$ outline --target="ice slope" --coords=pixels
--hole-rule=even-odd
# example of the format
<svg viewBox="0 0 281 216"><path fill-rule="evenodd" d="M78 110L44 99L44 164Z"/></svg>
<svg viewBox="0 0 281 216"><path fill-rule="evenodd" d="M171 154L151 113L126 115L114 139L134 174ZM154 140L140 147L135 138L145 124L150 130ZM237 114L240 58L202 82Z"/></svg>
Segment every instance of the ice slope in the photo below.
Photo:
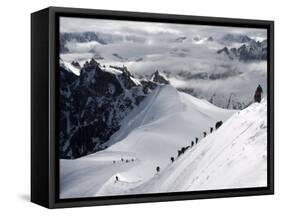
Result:
<svg viewBox="0 0 281 216"><path fill-rule="evenodd" d="M202 140L203 131L209 132L210 126L214 127L215 122L219 120L225 120L233 115L234 111L221 109L204 100L197 99L184 93L179 93L173 86L167 85L157 87L150 95L123 120L120 130L116 132L106 144L109 146L107 149L75 160L60 160L60 169L60 194L62 198L112 195L129 193L154 177L156 166L160 166L161 171L170 166L170 157L176 157L178 149L184 146L190 145L191 141L197 137ZM115 176L118 176L119 182L115 182ZM121 157L125 160L123 163Z"/></svg>
<svg viewBox="0 0 281 216"><path fill-rule="evenodd" d="M215 189L244 188L267 186L267 102L265 97L261 104L255 103L249 107L241 111L236 113L216 131L205 138L193 148L167 167L163 172L146 182L130 191L130 193L161 192L211 190Z"/></svg>

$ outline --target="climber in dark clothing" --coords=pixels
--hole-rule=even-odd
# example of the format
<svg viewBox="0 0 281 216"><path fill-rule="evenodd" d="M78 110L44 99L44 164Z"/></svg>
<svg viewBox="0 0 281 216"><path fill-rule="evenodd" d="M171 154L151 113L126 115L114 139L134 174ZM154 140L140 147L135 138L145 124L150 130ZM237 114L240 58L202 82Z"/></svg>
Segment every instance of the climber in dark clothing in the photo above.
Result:
<svg viewBox="0 0 281 216"><path fill-rule="evenodd" d="M217 121L219 122L216 122L215 126L216 130L224 123L221 121Z"/></svg>
<svg viewBox="0 0 281 216"><path fill-rule="evenodd" d="M178 150L178 157L181 156L182 152L181 150Z"/></svg>
<svg viewBox="0 0 281 216"><path fill-rule="evenodd" d="M160 172L160 167L158 165L156 168L157 173Z"/></svg>
<svg viewBox="0 0 281 216"><path fill-rule="evenodd" d="M255 93L254 97L254 101L260 103L261 101L261 96L263 92L263 90L261 86L259 84L258 86Z"/></svg>

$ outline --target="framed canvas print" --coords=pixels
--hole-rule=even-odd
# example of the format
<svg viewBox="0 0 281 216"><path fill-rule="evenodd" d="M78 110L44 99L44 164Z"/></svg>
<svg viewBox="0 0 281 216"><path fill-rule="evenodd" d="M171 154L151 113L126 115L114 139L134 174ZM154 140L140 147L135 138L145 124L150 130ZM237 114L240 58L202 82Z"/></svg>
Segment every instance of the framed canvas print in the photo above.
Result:
<svg viewBox="0 0 281 216"><path fill-rule="evenodd" d="M273 117L273 74L274 60L273 21L253 20L128 12L51 7L31 14L31 50L32 54L31 79L32 115L31 170L31 196L32 202L51 208L193 199L273 194L274 190Z"/></svg>

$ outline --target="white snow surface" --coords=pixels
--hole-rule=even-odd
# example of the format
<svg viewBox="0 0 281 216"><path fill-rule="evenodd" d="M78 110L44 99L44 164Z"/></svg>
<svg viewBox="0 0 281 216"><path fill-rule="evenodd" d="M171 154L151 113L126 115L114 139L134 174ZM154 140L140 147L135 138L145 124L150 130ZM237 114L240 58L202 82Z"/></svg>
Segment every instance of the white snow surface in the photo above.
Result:
<svg viewBox="0 0 281 216"><path fill-rule="evenodd" d="M64 61L63 63L65 66L67 68L76 75L79 76L80 74L80 69L72 65L71 63Z"/></svg>
<svg viewBox="0 0 281 216"><path fill-rule="evenodd" d="M108 72L115 75L122 74L122 71L119 70L111 67L106 67L108 66L104 67L100 67L103 71Z"/></svg>
<svg viewBox="0 0 281 216"><path fill-rule="evenodd" d="M60 198L67 198L102 196L129 194L215 189L260 186L266 184L266 99L260 104L254 104L242 111L225 110L217 107L204 100L198 99L187 94L178 92L174 87L168 85L157 88L137 107L123 120L120 130L115 133L106 144L108 148L102 151L74 160L60 160ZM185 154L177 158L177 150L184 146L189 146L196 136L200 141L194 146L185 152ZM209 133L210 127L214 127L215 123L220 120L225 122L219 129L211 134ZM156 174L156 166L160 166L160 172ZM175 162L171 164L170 157L175 157ZM203 130L209 134L203 139ZM118 181L115 180L118 175Z"/></svg>
<svg viewBox="0 0 281 216"><path fill-rule="evenodd" d="M219 129L200 141L197 145L178 159L159 174L155 175L149 182L145 182L138 187L133 189L130 193L144 193L148 191L152 193L157 192L192 191L222 189L265 187L267 186L267 107L267 103L265 98L261 104L256 103L242 111L236 113L222 125Z"/></svg>

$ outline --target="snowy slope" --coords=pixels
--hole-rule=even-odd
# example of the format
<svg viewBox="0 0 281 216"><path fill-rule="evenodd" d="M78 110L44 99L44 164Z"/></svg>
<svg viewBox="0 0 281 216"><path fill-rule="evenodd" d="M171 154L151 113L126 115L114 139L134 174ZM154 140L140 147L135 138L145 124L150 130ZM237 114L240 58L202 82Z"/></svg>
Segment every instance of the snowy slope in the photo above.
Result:
<svg viewBox="0 0 281 216"><path fill-rule="evenodd" d="M71 63L65 62L64 61L65 66L71 70L75 75L80 75L80 69L76 67L74 67Z"/></svg>
<svg viewBox="0 0 281 216"><path fill-rule="evenodd" d="M149 181L155 174L155 169L157 165L163 169L170 165L170 156L176 156L178 148L189 145L192 140L196 137L202 139L203 131L208 131L211 126L213 127L216 121L220 120L224 121L232 115L235 111L221 109L204 100L197 99L184 93L180 93L170 85L158 87L137 107L123 120L120 130L115 133L107 143L109 147L105 150L74 160L61 160L61 174L61 198L74 197L82 197L97 196L128 193L132 190L145 182ZM115 176L119 176L119 181L115 183ZM123 157L124 162L120 161Z"/></svg>
<svg viewBox="0 0 281 216"><path fill-rule="evenodd" d="M131 193L143 193L148 191L152 192L175 191L191 191L233 188L258 187L267 186L267 122L266 118L267 114L267 103L265 97L261 104L256 103L244 110L236 113L224 124L216 131L205 138L193 148L168 167L161 173L133 190Z"/></svg>

